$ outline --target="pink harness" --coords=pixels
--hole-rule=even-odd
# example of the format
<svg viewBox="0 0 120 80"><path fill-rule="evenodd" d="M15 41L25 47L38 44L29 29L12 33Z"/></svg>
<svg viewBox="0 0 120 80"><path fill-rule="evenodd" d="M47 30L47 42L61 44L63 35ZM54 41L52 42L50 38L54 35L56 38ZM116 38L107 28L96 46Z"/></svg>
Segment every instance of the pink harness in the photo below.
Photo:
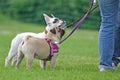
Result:
<svg viewBox="0 0 120 80"><path fill-rule="evenodd" d="M50 47L50 54L46 60L52 59L51 58L54 54L55 53L59 52L59 48L56 44L52 42L50 38L45 38L45 39L49 45Z"/></svg>

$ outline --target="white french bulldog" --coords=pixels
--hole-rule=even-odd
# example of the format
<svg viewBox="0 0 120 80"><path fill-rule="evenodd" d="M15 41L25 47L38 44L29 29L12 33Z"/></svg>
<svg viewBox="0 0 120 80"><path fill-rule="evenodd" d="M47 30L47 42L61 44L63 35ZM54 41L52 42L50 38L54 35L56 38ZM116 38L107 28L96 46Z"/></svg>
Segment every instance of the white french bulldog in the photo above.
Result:
<svg viewBox="0 0 120 80"><path fill-rule="evenodd" d="M17 57L16 59L17 56L16 56L18 52L18 48L19 44L23 41L23 37L27 35L29 35L39 38L45 38L46 33L52 29L56 27L64 28L66 24L64 20L63 22L63 20L56 17L52 15L52 17L47 16L49 15L43 14L45 19L45 21L47 25L45 30L43 31L45 32L39 33L27 32L18 34L14 37L11 43L11 45L8 55L5 60L5 66L7 67L10 61L12 60L12 64L13 66L16 62ZM41 66L42 68L42 63Z"/></svg>

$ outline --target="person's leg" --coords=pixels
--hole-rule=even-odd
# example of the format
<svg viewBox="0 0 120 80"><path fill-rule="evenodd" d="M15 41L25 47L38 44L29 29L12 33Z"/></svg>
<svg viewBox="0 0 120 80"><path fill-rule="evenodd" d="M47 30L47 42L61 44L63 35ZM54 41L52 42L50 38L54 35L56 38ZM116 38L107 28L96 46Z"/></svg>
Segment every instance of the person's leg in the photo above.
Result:
<svg viewBox="0 0 120 80"><path fill-rule="evenodd" d="M114 54L112 59L115 66L119 65L117 64L120 63L120 59L117 58L120 57L120 0L119 1L119 7L118 11L117 24L115 28L115 45Z"/></svg>
<svg viewBox="0 0 120 80"><path fill-rule="evenodd" d="M119 8L118 13L117 24L115 30L115 47L114 56L116 57L120 57L120 0L119 1Z"/></svg>
<svg viewBox="0 0 120 80"><path fill-rule="evenodd" d="M114 28L116 24L117 16L118 8L118 4L119 0L99 0L98 3L99 1L99 6L101 13L101 15L102 19L100 28L99 33L99 46L100 60L100 64L99 68L102 68L103 67L107 69L113 69L112 63L112 59L114 51Z"/></svg>

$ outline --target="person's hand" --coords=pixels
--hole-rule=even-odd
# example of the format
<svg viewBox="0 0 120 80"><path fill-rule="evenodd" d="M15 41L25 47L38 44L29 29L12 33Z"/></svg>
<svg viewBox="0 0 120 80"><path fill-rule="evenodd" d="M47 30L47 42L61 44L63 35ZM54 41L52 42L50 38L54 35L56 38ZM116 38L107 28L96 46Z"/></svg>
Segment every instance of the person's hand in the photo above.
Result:
<svg viewBox="0 0 120 80"><path fill-rule="evenodd" d="M94 0L94 6L96 4L96 0Z"/></svg>

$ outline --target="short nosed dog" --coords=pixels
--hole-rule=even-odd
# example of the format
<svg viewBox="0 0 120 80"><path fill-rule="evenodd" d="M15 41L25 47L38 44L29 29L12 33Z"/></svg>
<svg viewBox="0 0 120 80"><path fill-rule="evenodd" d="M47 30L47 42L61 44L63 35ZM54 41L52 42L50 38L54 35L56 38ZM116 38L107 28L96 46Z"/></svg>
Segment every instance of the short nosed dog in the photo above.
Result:
<svg viewBox="0 0 120 80"><path fill-rule="evenodd" d="M27 35L29 35L39 38L44 38L46 36L47 32L48 32L52 29L56 27L63 28L65 25L66 24L64 20L63 22L63 20L56 17L52 15L52 17L49 16L45 14L43 14L45 19L45 21L47 25L44 31L40 33L27 32L16 35L13 39L11 43L11 45L8 55L5 60L5 66L8 66L9 63L12 59L12 64L13 66L16 62L16 57L18 56L16 56L18 52L18 48L19 44L23 41L23 37ZM42 68L42 65L41 66Z"/></svg>
<svg viewBox="0 0 120 80"><path fill-rule="evenodd" d="M26 59L26 68L27 70L30 69L32 63L34 58L36 58L42 60L44 64L43 63L43 68L45 68L46 62L46 61L50 60L51 64L50 65L52 70L55 66L55 64L59 49L59 44L55 44L59 42L60 42L61 39L65 32L64 30L58 27L57 27L55 28L54 28L49 31L48 32L45 37L46 38L37 38L33 36L29 35L25 36L23 40L19 46L18 51L17 63L16 65L17 69L18 69L23 58L24 56Z"/></svg>

